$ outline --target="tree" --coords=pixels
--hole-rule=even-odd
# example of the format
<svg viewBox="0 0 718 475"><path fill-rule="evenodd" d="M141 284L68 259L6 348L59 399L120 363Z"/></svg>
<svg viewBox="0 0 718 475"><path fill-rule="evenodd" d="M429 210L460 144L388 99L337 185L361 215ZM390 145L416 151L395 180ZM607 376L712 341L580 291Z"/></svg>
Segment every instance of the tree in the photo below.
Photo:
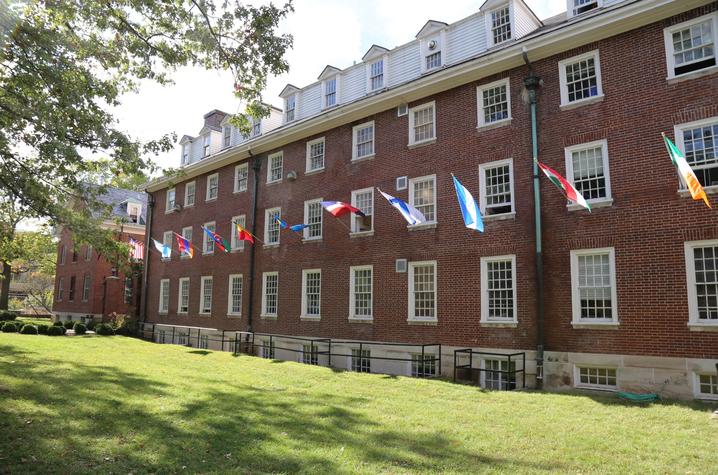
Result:
<svg viewBox="0 0 718 475"><path fill-rule="evenodd" d="M98 164L87 156L107 157L105 165L110 176L120 177L155 171L151 155L170 149L176 137L172 134L144 143L129 136L118 127L112 112L123 93L136 91L140 80L151 80L170 85L172 71L181 66L190 65L231 71L235 77L235 95L247 104L248 113L256 117L269 114L268 108L261 103L261 94L269 74L281 74L289 69L283 55L293 42L291 36L277 34L278 22L293 10L292 4L252 6L236 0L177 0L169 3L152 0L85 0L81 1L47 0L24 2L0 0L0 188L31 216L48 218L55 224L63 225L101 249L114 246L111 233L99 232L98 220L92 220L93 199L104 189L83 186L83 179L96 171ZM249 123L244 115L233 119L242 130L249 131ZM89 203L85 209L67 205L72 201ZM0 251L0 262L10 258Z"/></svg>

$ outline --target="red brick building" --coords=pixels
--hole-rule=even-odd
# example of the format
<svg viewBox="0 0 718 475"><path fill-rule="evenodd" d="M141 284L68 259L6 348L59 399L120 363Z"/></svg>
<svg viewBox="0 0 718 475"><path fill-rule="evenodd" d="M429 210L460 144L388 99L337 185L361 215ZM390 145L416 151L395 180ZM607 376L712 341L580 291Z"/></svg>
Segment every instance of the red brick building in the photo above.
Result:
<svg viewBox="0 0 718 475"><path fill-rule="evenodd" d="M436 373L439 367L418 368L416 344L441 344L441 372L452 374L455 349L467 348L488 353L525 353L527 382L555 389L574 387L611 390L656 391L672 397L718 398L718 277L718 214L688 196L667 156L660 132L676 140L709 193L718 191L718 94L718 2L695 0L567 0L568 13L540 22L521 0L488 1L474 14L452 25L430 20L411 43L390 50L373 45L360 63L341 71L328 65L313 85L285 87L282 123L246 139L225 123L183 140L184 177L150 183L150 236L158 240L172 231L194 237L195 258L149 254L146 321L157 325L155 334L174 325L334 340L332 366L403 374ZM535 200L530 97L535 90L538 158L568 178L594 207L591 213L567 204L560 192L541 175ZM450 175L454 173L481 203L486 231L481 234L464 227ZM202 224L230 240L236 220L262 240L254 246L234 240L230 253L218 252L203 235ZM304 342L276 337L277 351L260 335L263 355L312 361ZM414 205L430 219L428 224L410 227L379 193L379 189ZM320 200L339 200L354 204L370 216L335 218L321 209ZM504 357L482 355L473 364L485 370L511 370ZM279 214L284 221L312 225L300 234L278 229L271 217ZM488 387L506 387L506 374L482 371L481 382ZM408 346L362 345L358 342L404 343ZM541 230L540 255L535 240Z"/></svg>
<svg viewBox="0 0 718 475"><path fill-rule="evenodd" d="M137 317L139 313L141 283L142 279L140 273L126 275L118 271L112 258L100 255L89 245L77 242L69 229L61 229L59 235L53 310L55 319L85 321L89 320L102 321L113 312ZM106 193L97 199L102 202L111 206L113 210L105 222L106 226L115 231L118 240L126 242L131 238L143 243L145 239L146 195L142 193L109 187ZM121 225L116 224L118 219L123 221Z"/></svg>

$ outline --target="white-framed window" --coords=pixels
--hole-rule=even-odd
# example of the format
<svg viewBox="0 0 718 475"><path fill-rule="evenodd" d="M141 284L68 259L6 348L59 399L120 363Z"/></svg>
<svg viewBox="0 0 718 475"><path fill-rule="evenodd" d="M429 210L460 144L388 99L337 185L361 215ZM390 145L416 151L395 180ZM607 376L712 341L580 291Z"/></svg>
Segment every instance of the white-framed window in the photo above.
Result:
<svg viewBox="0 0 718 475"><path fill-rule="evenodd" d="M417 145L431 141L436 139L435 122L436 122L435 113L435 101L410 108L409 113L409 145Z"/></svg>
<svg viewBox="0 0 718 475"><path fill-rule="evenodd" d="M185 189L184 206L189 207L194 206L196 199L196 182L192 181L185 184Z"/></svg>
<svg viewBox="0 0 718 475"><path fill-rule="evenodd" d="M422 38L420 42L420 48L422 60L421 65L421 72L425 73L433 71L442 67L446 59L444 55L443 46L446 42L446 30L443 30Z"/></svg>
<svg viewBox="0 0 718 475"><path fill-rule="evenodd" d="M601 7L603 4L603 0L568 0L568 16L570 17L579 15Z"/></svg>
<svg viewBox="0 0 718 475"><path fill-rule="evenodd" d="M204 135L203 138L203 157L206 157L210 155L211 151L211 134L207 133L209 134Z"/></svg>
<svg viewBox="0 0 718 475"><path fill-rule="evenodd" d="M277 218L281 218L281 208L273 208L265 210L265 237L264 235L265 245L278 244L280 243L280 227Z"/></svg>
<svg viewBox="0 0 718 475"><path fill-rule="evenodd" d="M283 152L278 152L268 156L267 183L273 183L281 181L283 176Z"/></svg>
<svg viewBox="0 0 718 475"><path fill-rule="evenodd" d="M480 208L484 217L509 215L515 212L513 165L513 159L508 159L482 164L479 166L480 190Z"/></svg>
<svg viewBox="0 0 718 475"><path fill-rule="evenodd" d="M173 232L171 231L167 231L163 232L163 246L165 246L170 249L172 248ZM162 260L170 260L171 258L171 251L168 256L169 257L162 257Z"/></svg>
<svg viewBox="0 0 718 475"><path fill-rule="evenodd" d="M694 393L696 398L703 399L718 400L718 375L715 373L694 373Z"/></svg>
<svg viewBox="0 0 718 475"><path fill-rule="evenodd" d="M174 210L176 203L176 191L174 187L169 189L166 192L166 207L165 212L171 212Z"/></svg>
<svg viewBox="0 0 718 475"><path fill-rule="evenodd" d="M409 179L409 203L423 214L429 224L437 222L436 203L436 175L426 176Z"/></svg>
<svg viewBox="0 0 718 475"><path fill-rule="evenodd" d="M436 261L424 261L422 262L409 262L409 277L408 281L409 285L408 293L409 297L409 321L437 321L437 265Z"/></svg>
<svg viewBox="0 0 718 475"><path fill-rule="evenodd" d="M606 139L593 142L567 147L565 151L567 178L589 203L597 203L611 200L611 187L609 171L608 148Z"/></svg>
<svg viewBox="0 0 718 475"><path fill-rule="evenodd" d="M442 55L441 51L436 51L434 52L430 52L426 55L425 60L425 71L429 71L441 67L442 63Z"/></svg>
<svg viewBox="0 0 718 475"><path fill-rule="evenodd" d="M206 197L206 201L216 200L218 196L219 177L218 172L214 174L210 175L207 178Z"/></svg>
<svg viewBox="0 0 718 475"><path fill-rule="evenodd" d="M511 117L511 109L510 84L509 79L505 79L477 87L478 113L478 126L480 127L510 121Z"/></svg>
<svg viewBox="0 0 718 475"><path fill-rule="evenodd" d="M66 253L67 249L65 245L62 245L60 249L59 263L60 265L64 265L66 262Z"/></svg>
<svg viewBox="0 0 718 475"><path fill-rule="evenodd" d="M243 228L246 226L246 215L240 215L232 218L231 223L231 249L232 251L244 249L244 240L239 240L239 234L237 228L237 224Z"/></svg>
<svg viewBox="0 0 718 475"><path fill-rule="evenodd" d="M128 203L127 206L129 221L132 223L140 223L140 221L142 210L142 205L137 203Z"/></svg>
<svg viewBox="0 0 718 475"><path fill-rule="evenodd" d="M89 274L85 274L83 280L82 302L86 302L89 300L90 292L90 276Z"/></svg>
<svg viewBox="0 0 718 475"><path fill-rule="evenodd" d="M231 274L228 279L228 301L227 314L234 316L241 316L242 310L243 279L243 274Z"/></svg>
<svg viewBox="0 0 718 475"><path fill-rule="evenodd" d="M189 303L190 281L190 277L184 277L179 279L178 284L178 301L177 314L187 314L189 310Z"/></svg>
<svg viewBox="0 0 718 475"><path fill-rule="evenodd" d="M351 232L356 233L373 232L373 193L374 187L351 191L351 204L362 211L365 216L361 216L354 214L351 215Z"/></svg>
<svg viewBox="0 0 718 475"><path fill-rule="evenodd" d="M242 192L247 190L248 186L248 163L244 163L240 164L235 167L234 182L234 193Z"/></svg>
<svg viewBox="0 0 718 475"><path fill-rule="evenodd" d="M260 120L254 121L253 119L252 124L251 137L256 137L262 134L262 121Z"/></svg>
<svg viewBox="0 0 718 475"><path fill-rule="evenodd" d="M331 78L326 80L322 82L323 90L323 107L326 108L332 107L338 103L338 78L339 77L335 76Z"/></svg>
<svg viewBox="0 0 718 475"><path fill-rule="evenodd" d="M371 351L367 349L351 349L351 368L353 372L367 373L371 373Z"/></svg>
<svg viewBox="0 0 718 475"><path fill-rule="evenodd" d="M718 13L711 13L664 29L664 37L668 74L668 79L685 75L710 68L716 68L716 46L718 42Z"/></svg>
<svg viewBox="0 0 718 475"><path fill-rule="evenodd" d="M202 233L203 239L203 254L213 254L215 249L215 242L211 236L207 233L203 231ZM212 222L204 223L203 227L212 232L216 232L216 225L214 221Z"/></svg>
<svg viewBox="0 0 718 475"><path fill-rule="evenodd" d="M321 270L319 269L302 270L302 317L311 317L318 318L321 314Z"/></svg>
<svg viewBox="0 0 718 475"><path fill-rule="evenodd" d="M63 300L64 288L64 278L60 277L58 280L58 287L56 299L57 301L61 301Z"/></svg>
<svg viewBox="0 0 718 475"><path fill-rule="evenodd" d="M159 296L158 313L163 314L167 314L169 309L170 287L170 279L162 279L160 282Z"/></svg>
<svg viewBox="0 0 718 475"><path fill-rule="evenodd" d="M126 277L124 281L123 298L124 303L128 305L132 304L133 294L133 282L131 277Z"/></svg>
<svg viewBox="0 0 718 475"><path fill-rule="evenodd" d="M370 92L375 91L384 87L385 86L384 73L384 58L375 61L369 64L368 71L368 87Z"/></svg>
<svg viewBox="0 0 718 475"><path fill-rule="evenodd" d="M686 242L684 246L685 252L689 314L689 325L696 326L718 326L718 240Z"/></svg>
<svg viewBox="0 0 718 475"><path fill-rule="evenodd" d="M232 127L229 125L225 125L223 128L223 147L226 148L230 146L231 145L232 131Z"/></svg>
<svg viewBox="0 0 718 475"><path fill-rule="evenodd" d="M74 301L75 299L76 279L75 275L70 277L70 278L68 294L68 300L70 301Z"/></svg>
<svg viewBox="0 0 718 475"><path fill-rule="evenodd" d="M85 261L90 261L92 257L93 253L93 248L92 246L88 244L85 249Z"/></svg>
<svg viewBox="0 0 718 475"><path fill-rule="evenodd" d="M307 142L306 147L306 172L311 172L324 169L325 163L325 138L323 137Z"/></svg>
<svg viewBox="0 0 718 475"><path fill-rule="evenodd" d="M186 165L189 163L190 157L190 144L185 142L182 146L182 154L181 165Z"/></svg>
<svg viewBox="0 0 718 475"><path fill-rule="evenodd" d="M481 376L481 387L485 389L502 390L511 390L516 388L516 378L515 374L516 368L515 360L510 362L506 359L483 359L481 362L482 369Z"/></svg>
<svg viewBox="0 0 718 475"><path fill-rule="evenodd" d="M617 378L618 372L616 368L608 367L586 366L575 366L574 375L574 385L579 388L598 389L606 389L613 390L617 389Z"/></svg>
<svg viewBox="0 0 718 475"><path fill-rule="evenodd" d="M269 339L261 339L259 344L261 349L261 357L267 359L274 359L275 355L275 345L273 340Z"/></svg>
<svg viewBox="0 0 718 475"><path fill-rule="evenodd" d="M375 154L374 147L374 121L370 121L353 127L353 135L352 160L357 160L363 158L370 157Z"/></svg>
<svg viewBox="0 0 718 475"><path fill-rule="evenodd" d="M182 237L191 242L193 238L193 228L192 226L183 227L181 233Z"/></svg>
<svg viewBox="0 0 718 475"><path fill-rule="evenodd" d="M302 363L312 365L318 365L318 354L319 348L312 344L302 344Z"/></svg>
<svg viewBox="0 0 718 475"><path fill-rule="evenodd" d="M295 115L296 110L297 96L298 95L294 94L285 99L285 122L290 122L295 120L296 114Z"/></svg>
<svg viewBox="0 0 718 475"><path fill-rule="evenodd" d="M480 261L481 271L481 323L517 323L517 311L516 258L515 254L502 256L481 257Z"/></svg>
<svg viewBox="0 0 718 475"><path fill-rule="evenodd" d="M603 96L600 62L598 49L584 54L564 60L559 63L561 98L561 105L564 106L578 103Z"/></svg>
<svg viewBox="0 0 718 475"><path fill-rule="evenodd" d="M366 265L364 266L350 266L350 298L349 307L350 311L349 316L350 319L364 320L373 320L373 265Z"/></svg>
<svg viewBox="0 0 718 475"><path fill-rule="evenodd" d="M304 240L317 240L322 238L323 210L321 203L322 199L309 200L304 202L304 218L303 223L309 226L303 229L303 236Z"/></svg>
<svg viewBox="0 0 718 475"><path fill-rule="evenodd" d="M276 317L278 313L278 272L263 272L262 299L262 308L261 312L262 316Z"/></svg>
<svg viewBox="0 0 718 475"><path fill-rule="evenodd" d="M422 359L422 353L411 354L411 377L432 377L437 375L436 368L437 359L435 354L431 353L424 353Z"/></svg>
<svg viewBox="0 0 718 475"><path fill-rule="evenodd" d="M200 303L199 314L211 314L212 310L213 284L213 276L202 276L201 279L200 299Z"/></svg>
<svg viewBox="0 0 718 475"><path fill-rule="evenodd" d="M497 45L505 42L511 39L512 37L511 12L510 7L507 3L506 5L491 11L487 18L490 23L490 37L493 45Z"/></svg>
<svg viewBox="0 0 718 475"><path fill-rule="evenodd" d="M616 279L615 272L615 253L614 248L576 250L570 252L571 267L573 324L618 324Z"/></svg>
<svg viewBox="0 0 718 475"><path fill-rule="evenodd" d="M702 186L706 187L718 187L718 116L703 120L684 124L676 125L674 129L677 145L684 153L686 160L691 167ZM681 177L681 189L687 189Z"/></svg>

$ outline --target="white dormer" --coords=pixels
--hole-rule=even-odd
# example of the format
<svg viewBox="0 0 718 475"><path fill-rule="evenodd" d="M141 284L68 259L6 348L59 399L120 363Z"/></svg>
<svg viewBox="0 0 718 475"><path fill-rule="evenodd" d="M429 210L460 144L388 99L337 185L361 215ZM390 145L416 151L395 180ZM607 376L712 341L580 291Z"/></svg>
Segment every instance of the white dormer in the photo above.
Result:
<svg viewBox="0 0 718 475"><path fill-rule="evenodd" d="M191 154L192 142L193 138L185 134L179 142L181 149L181 166L187 166L191 161Z"/></svg>
<svg viewBox="0 0 718 475"><path fill-rule="evenodd" d="M480 8L485 12L484 16L486 24L487 40L487 46L492 47L506 43L516 37L515 31L514 2L509 0L489 0Z"/></svg>
<svg viewBox="0 0 718 475"><path fill-rule="evenodd" d="M298 117L299 95L300 89L295 86L289 84L280 92L280 97L284 99L284 123L288 123L297 119Z"/></svg>
<svg viewBox="0 0 718 475"><path fill-rule="evenodd" d="M321 82L321 87L322 95L321 99L322 103L322 109L333 107L340 103L341 81L341 70L328 64L317 79Z"/></svg>
<svg viewBox="0 0 718 475"><path fill-rule="evenodd" d="M372 45L362 59L366 64L366 88L368 94L386 88L388 83L388 74L389 50L377 45Z"/></svg>
<svg viewBox="0 0 718 475"><path fill-rule="evenodd" d="M222 149L227 148L232 145L233 131L233 127L228 123L224 123L222 126Z"/></svg>
<svg viewBox="0 0 718 475"><path fill-rule="evenodd" d="M603 0L567 0L567 14L568 18L586 13L599 8L603 7Z"/></svg>
<svg viewBox="0 0 718 475"><path fill-rule="evenodd" d="M139 201L129 200L127 202L127 212L129 221L132 223L140 224L142 212L142 205Z"/></svg>
<svg viewBox="0 0 718 475"><path fill-rule="evenodd" d="M429 20L415 37L419 40L421 59L421 69L422 73L429 72L440 68L445 65L448 52L448 46L446 38L446 29L448 25L445 23L432 20Z"/></svg>

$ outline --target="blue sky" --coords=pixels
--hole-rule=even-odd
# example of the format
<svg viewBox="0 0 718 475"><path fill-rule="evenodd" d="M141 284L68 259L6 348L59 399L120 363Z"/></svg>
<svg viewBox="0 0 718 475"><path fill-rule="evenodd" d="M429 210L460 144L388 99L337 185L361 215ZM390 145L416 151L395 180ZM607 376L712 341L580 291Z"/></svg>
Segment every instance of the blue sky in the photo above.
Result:
<svg viewBox="0 0 718 475"><path fill-rule="evenodd" d="M300 87L315 81L327 63L343 69L359 60L373 43L389 48L410 42L428 19L450 23L477 12L484 0L363 0L359 1L341 0L295 0L295 12L281 25L281 29L294 35L295 45L287 56L291 69L287 74L269 79L265 101L281 106L278 94L289 81ZM201 129L203 114L215 108L232 113L237 112L240 106L232 94L232 77L227 73L206 71L199 68L185 68L174 74L175 85L163 87L153 84L144 84L138 94L126 96L117 112L120 122L119 126L134 136L145 140L158 137L165 133L175 132L179 138L184 134L194 135ZM565 0L525 0L541 20L565 11ZM156 158L161 167L175 167L179 165L178 149Z"/></svg>

